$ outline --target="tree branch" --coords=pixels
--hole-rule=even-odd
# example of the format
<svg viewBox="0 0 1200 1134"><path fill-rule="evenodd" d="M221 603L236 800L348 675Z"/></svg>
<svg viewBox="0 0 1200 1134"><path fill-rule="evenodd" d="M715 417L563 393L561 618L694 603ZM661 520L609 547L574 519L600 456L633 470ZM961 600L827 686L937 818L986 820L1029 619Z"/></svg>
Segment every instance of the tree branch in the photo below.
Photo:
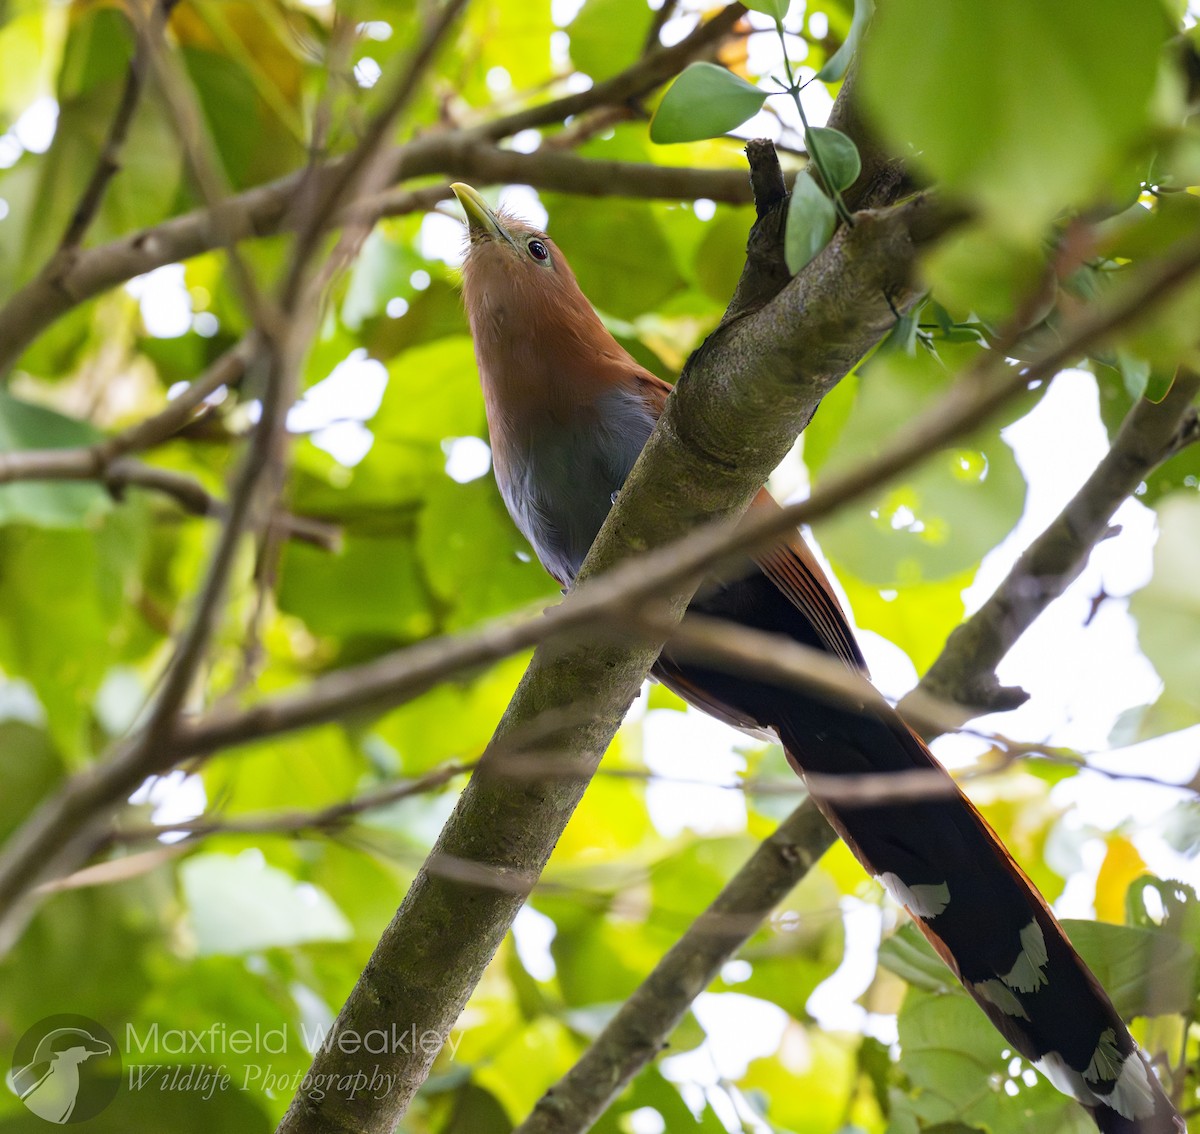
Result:
<svg viewBox="0 0 1200 1134"><path fill-rule="evenodd" d="M300 221L314 216L322 227L334 227L348 217L362 221L362 210L350 205L344 215L313 210L299 218L293 208L300 188L318 195L341 176L342 159L305 169L223 200L219 213L206 207L95 248L79 250L54 276L40 275L12 296L0 312L0 376L7 372L30 343L57 319L77 305L136 276L235 241L275 234L289 217ZM647 94L695 58L711 52L729 33L746 9L735 2L677 44L646 55L619 76L580 92L463 130L426 135L391 151L381 163L393 183L439 173L453 178L486 181L491 179L475 161L486 163L497 177L573 192L590 183L590 161L551 151L503 158L494 143L525 129L553 123L596 107L620 105ZM630 196L709 197L715 200L750 201L744 176L736 171L717 171L707 177L693 170L667 176L657 167L602 163L603 176ZM448 196L447 192L406 194L381 201L376 217L428 206ZM545 169L548 180L543 184L538 179L539 166Z"/></svg>
<svg viewBox="0 0 1200 1134"><path fill-rule="evenodd" d="M646 1064L663 1051L668 1037L698 995L712 983L724 963L739 950L771 912L819 860L837 838L812 801L806 800L768 837L625 1002L573 1067L540 1099L529 1116L515 1128L513 1134L575 1134L590 1129L608 1105Z"/></svg>
<svg viewBox="0 0 1200 1134"><path fill-rule="evenodd" d="M1021 690L1001 687L994 669L1028 627L1079 576L1096 544L1107 537L1113 514L1153 469L1178 450L1179 443L1196 439L1197 415L1192 403L1200 387L1200 376L1181 373L1160 404L1141 398L1126 417L1108 453L1059 516L1027 548L1004 581L976 613L956 629L916 690L901 702L900 710L924 715L922 708L926 698L958 703L968 709L960 719L1015 707L1027 698Z"/></svg>
<svg viewBox="0 0 1200 1134"><path fill-rule="evenodd" d="M454 673L494 661L551 638L573 635L612 616L612 612L641 605L693 575L774 540L797 525L821 518L856 496L876 488L932 452L978 427L1006 398L1017 395L1029 382L1049 377L1113 328L1144 312L1186 278L1185 267L1200 271L1200 242L1196 248L1140 276L1117 303L1098 315L1090 312L1065 324L1062 340L1019 370L1002 359L990 354L957 381L947 397L896 435L877 457L844 476L826 481L806 500L771 515L751 517L737 524L725 520L696 531L674 545L648 552L573 590L565 602L527 621L498 620L480 631L425 642L366 664L328 673L300 690L264 700L240 712L185 722L173 741L175 758L180 759L334 720L353 712L396 707ZM826 301L813 300L814 311Z"/></svg>
<svg viewBox="0 0 1200 1134"><path fill-rule="evenodd" d="M539 648L474 775L333 1027L364 1032L396 1018L446 1036L538 876L663 643L663 634L614 643L604 628L590 628ZM889 327L893 317L887 294L902 308L915 253L909 227L929 212L922 202L884 213L862 215L767 306L719 331L692 358L582 567L580 584L636 555L680 537L699 523L740 515L807 422L824 394ZM279 1128L280 1134L391 1131L428 1072L432 1054L395 1051L381 1058L395 1086L383 1099L297 1093ZM563 723L521 743L522 757L544 762L568 751L576 765L575 776L512 777L503 762L515 739L546 712ZM331 1045L315 1055L311 1073L328 1082L347 1072L354 1060ZM672 619L679 619L698 581L693 574L663 600ZM468 864L489 879L487 886L446 872L445 863ZM451 924L470 924L471 934L450 934ZM779 335L778 347L763 340Z"/></svg>
<svg viewBox="0 0 1200 1134"><path fill-rule="evenodd" d="M227 505L211 493L197 480L172 470L153 466L130 458L116 458L97 464L90 449L22 451L0 455L0 484L22 481L98 481L114 496L119 498L129 486L161 493L173 499L187 512L196 516L226 519L229 513ZM331 551L340 547L341 533L338 526L313 518L283 513L272 518L288 537Z"/></svg>

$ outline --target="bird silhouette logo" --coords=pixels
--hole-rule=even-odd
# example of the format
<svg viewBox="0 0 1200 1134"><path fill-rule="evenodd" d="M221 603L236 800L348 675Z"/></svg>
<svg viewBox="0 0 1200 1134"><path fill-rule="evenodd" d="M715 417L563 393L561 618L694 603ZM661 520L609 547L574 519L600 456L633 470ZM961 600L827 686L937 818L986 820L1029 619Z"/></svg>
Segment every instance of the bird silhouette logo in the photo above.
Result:
<svg viewBox="0 0 1200 1134"><path fill-rule="evenodd" d="M16 1045L8 1085L31 1113L50 1123L61 1125L78 1123L95 1116L111 1102L120 1084L120 1054L112 1035L99 1023L86 1017L65 1014L45 1018L26 1031Z"/></svg>

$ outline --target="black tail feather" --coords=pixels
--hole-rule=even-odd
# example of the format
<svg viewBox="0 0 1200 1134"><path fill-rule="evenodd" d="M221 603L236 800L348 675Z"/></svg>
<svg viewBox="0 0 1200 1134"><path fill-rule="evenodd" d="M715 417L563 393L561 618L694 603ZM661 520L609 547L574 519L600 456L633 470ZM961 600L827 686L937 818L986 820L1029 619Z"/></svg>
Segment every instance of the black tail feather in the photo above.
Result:
<svg viewBox="0 0 1200 1134"><path fill-rule="evenodd" d="M686 696L731 721L774 728L798 772L838 778L924 770L944 779L943 790L905 801L850 805L843 791L813 797L867 870L901 902L1002 1035L1060 1089L1088 1108L1100 1130L1114 1134L1184 1134L1185 1125L1100 984L1077 954L1047 904L974 806L964 797L924 744L883 701L860 711L751 679L675 660L668 645L656 666L656 675ZM769 630L784 631L797 640L828 649L810 623L762 576L750 577L737 586L709 593L695 605L706 612Z"/></svg>
<svg viewBox="0 0 1200 1134"><path fill-rule="evenodd" d="M1101 1131L1126 1134L1183 1134L1184 1125L1102 987L1076 952L1044 900L970 801L956 790L927 800L874 807L817 801L859 859L906 909L1008 1043L1060 1089L1088 1108ZM785 749L799 768L829 773L861 762L863 751L889 750L888 764L897 764L902 752L909 767L942 770L923 743L895 715L858 717L825 709L819 738L812 730L814 714L810 705L799 725L785 717L779 726Z"/></svg>

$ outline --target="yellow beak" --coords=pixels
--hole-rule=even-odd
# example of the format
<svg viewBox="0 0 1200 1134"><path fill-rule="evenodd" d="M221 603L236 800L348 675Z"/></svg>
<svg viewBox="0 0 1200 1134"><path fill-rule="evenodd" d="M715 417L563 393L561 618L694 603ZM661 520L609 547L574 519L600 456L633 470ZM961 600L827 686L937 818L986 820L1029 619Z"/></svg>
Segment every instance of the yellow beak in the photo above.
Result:
<svg viewBox="0 0 1200 1134"><path fill-rule="evenodd" d="M514 248L518 248L516 243L495 213L480 195L473 187L457 181L450 186L465 212L469 233L473 239L478 237L502 240Z"/></svg>

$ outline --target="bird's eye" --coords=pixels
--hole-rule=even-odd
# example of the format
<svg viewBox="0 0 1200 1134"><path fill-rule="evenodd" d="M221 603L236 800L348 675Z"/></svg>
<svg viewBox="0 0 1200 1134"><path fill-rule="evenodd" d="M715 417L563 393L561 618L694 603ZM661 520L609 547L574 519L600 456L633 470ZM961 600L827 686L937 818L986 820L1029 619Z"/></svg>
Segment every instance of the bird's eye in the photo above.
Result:
<svg viewBox="0 0 1200 1134"><path fill-rule="evenodd" d="M540 240L534 239L529 242L527 247L530 254L534 259L540 262L544 262L548 261L550 255L547 246Z"/></svg>

